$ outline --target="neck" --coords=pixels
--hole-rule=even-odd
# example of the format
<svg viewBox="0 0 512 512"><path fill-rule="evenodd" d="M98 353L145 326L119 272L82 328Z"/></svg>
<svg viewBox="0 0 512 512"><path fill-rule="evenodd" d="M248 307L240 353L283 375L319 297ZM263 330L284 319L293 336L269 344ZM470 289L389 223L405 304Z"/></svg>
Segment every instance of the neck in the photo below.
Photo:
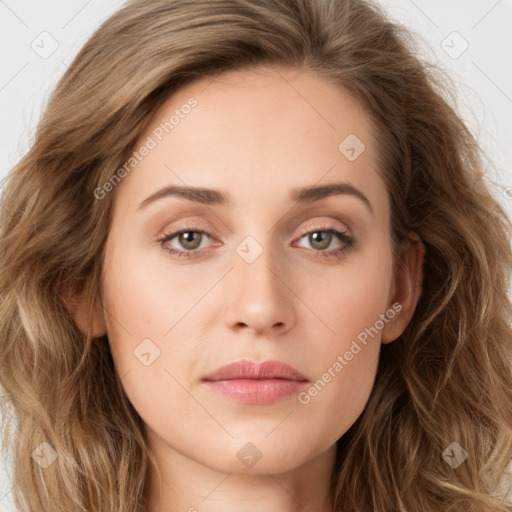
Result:
<svg viewBox="0 0 512 512"><path fill-rule="evenodd" d="M257 472L257 465L249 472L222 472L215 468L215 461L208 465L188 457L166 445L165 454L161 450L155 455L162 478L160 482L154 467L150 469L149 486L149 504L147 512L232 512L259 512L263 510L278 510L282 512L300 512L313 509L317 512L333 512L333 498L330 489L330 483L335 461L335 445L313 459L304 462L294 469L279 473L264 471Z"/></svg>

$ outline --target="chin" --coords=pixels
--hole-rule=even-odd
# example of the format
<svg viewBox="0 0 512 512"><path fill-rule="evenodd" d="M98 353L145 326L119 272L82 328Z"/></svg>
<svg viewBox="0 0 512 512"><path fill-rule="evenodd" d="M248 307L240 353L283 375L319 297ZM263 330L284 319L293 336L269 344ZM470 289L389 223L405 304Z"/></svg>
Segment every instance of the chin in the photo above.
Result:
<svg viewBox="0 0 512 512"><path fill-rule="evenodd" d="M269 439L252 438L254 442L248 441L230 440L230 447L222 447L220 454L211 454L208 460L204 460L204 464L224 473L262 475L284 473L295 469L306 462L310 458L316 455L298 450L299 446L296 442L285 443L276 436L274 443ZM251 439L250 435L245 439Z"/></svg>

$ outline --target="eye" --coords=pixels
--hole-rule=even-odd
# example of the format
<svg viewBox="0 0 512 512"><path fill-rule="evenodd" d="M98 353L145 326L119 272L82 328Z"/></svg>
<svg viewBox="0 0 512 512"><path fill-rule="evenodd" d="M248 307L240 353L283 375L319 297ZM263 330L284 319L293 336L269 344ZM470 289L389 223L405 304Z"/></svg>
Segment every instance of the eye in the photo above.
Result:
<svg viewBox="0 0 512 512"><path fill-rule="evenodd" d="M352 248L355 240L345 231L341 231L332 226L327 226L323 225L314 228L310 228L302 230L300 239L306 238L311 247L314 252L315 256L327 258L342 258L348 250ZM334 248L330 251L326 251L326 250L336 238L342 242L341 247Z"/></svg>
<svg viewBox="0 0 512 512"><path fill-rule="evenodd" d="M332 226L322 226L302 230L300 240L307 237L308 242L312 245L311 249L316 257L329 258L342 258L346 253L354 245L354 239L345 232L339 230ZM176 255L180 258L194 258L201 255L201 249L205 249L201 245L204 237L211 238L210 234L203 230L192 226L181 226L175 231L165 235L161 238L157 240L163 248L171 254ZM329 251L326 250L336 238L343 243L340 247L336 247ZM181 249L169 244L176 237L176 243L183 247Z"/></svg>
<svg viewBox="0 0 512 512"><path fill-rule="evenodd" d="M179 257L191 258L196 256L201 245L202 239L206 236L210 239L210 235L205 231L194 227L180 226L178 230L164 236L158 240L162 247L171 254L175 254ZM172 246L165 245L175 238L177 238L177 243L179 243L184 250L177 249Z"/></svg>

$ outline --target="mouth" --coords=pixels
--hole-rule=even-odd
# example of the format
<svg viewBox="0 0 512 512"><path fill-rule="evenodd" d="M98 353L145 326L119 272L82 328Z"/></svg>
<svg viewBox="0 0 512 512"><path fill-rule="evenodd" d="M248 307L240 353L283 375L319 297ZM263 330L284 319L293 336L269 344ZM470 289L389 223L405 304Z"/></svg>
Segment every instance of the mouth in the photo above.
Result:
<svg viewBox="0 0 512 512"><path fill-rule="evenodd" d="M260 364L244 359L221 367L201 380L212 390L222 395L242 403L255 405L260 404L268 404L279 401L298 393L309 381L304 375L294 368L287 364L279 361L266 361Z"/></svg>

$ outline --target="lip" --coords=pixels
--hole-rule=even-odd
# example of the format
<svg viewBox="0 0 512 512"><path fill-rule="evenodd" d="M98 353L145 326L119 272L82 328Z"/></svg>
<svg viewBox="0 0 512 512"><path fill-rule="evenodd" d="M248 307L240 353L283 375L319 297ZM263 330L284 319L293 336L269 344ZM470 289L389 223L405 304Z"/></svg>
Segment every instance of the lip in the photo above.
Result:
<svg viewBox="0 0 512 512"><path fill-rule="evenodd" d="M299 392L309 380L301 373L290 365L279 361L271 360L258 363L245 359L222 366L202 379L205 384L214 391L240 402L248 404L265 404L272 403Z"/></svg>
<svg viewBox="0 0 512 512"><path fill-rule="evenodd" d="M259 363L247 359L243 359L222 366L202 379L212 381L242 379L255 379L259 380L268 379L284 379L298 381L308 381L307 377L291 366L285 363L275 360L270 360Z"/></svg>

